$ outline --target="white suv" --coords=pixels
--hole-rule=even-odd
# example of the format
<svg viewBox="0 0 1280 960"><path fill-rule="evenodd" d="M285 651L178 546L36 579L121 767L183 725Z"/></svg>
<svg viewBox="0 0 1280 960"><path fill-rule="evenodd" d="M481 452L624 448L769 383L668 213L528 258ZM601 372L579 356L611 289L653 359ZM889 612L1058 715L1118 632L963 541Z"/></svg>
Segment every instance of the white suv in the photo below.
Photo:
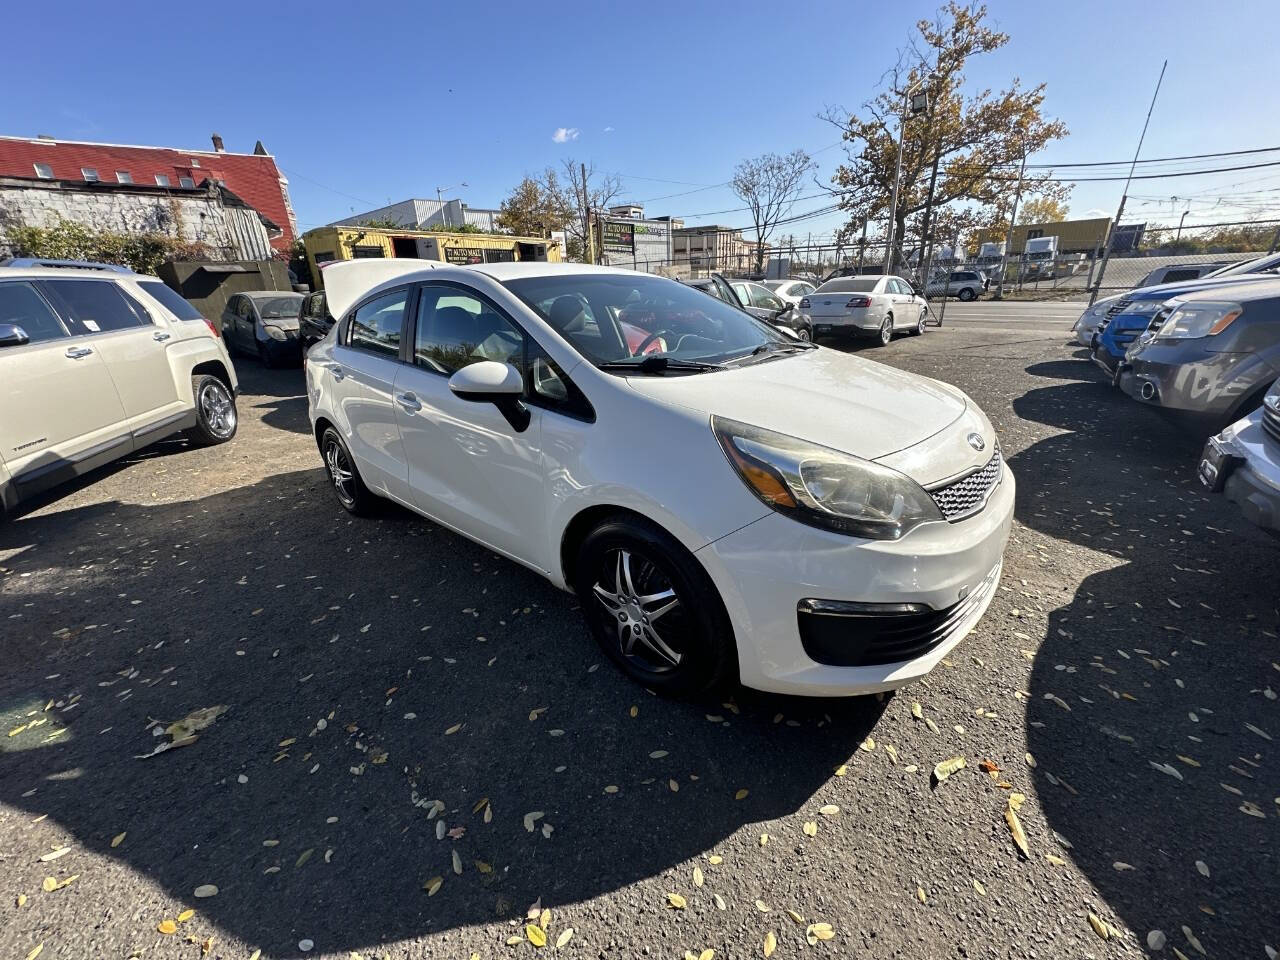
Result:
<svg viewBox="0 0 1280 960"><path fill-rule="evenodd" d="M199 442L214 444L230 440L236 430L236 375L217 330L188 302L157 279L110 265L51 261L12 260L0 267L0 519L24 499L184 429Z"/></svg>

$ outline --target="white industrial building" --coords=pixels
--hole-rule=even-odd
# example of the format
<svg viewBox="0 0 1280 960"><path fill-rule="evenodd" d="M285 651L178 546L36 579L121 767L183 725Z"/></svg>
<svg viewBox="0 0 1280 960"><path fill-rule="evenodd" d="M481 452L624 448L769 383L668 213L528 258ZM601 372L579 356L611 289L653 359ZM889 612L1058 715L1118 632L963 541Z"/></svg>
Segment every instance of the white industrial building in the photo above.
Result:
<svg viewBox="0 0 1280 960"><path fill-rule="evenodd" d="M370 221L387 222L408 229L429 230L470 225L486 233L506 232L500 229L497 222L500 210L469 207L459 199L443 200L423 198L412 198L334 221L330 226L351 225L361 225Z"/></svg>

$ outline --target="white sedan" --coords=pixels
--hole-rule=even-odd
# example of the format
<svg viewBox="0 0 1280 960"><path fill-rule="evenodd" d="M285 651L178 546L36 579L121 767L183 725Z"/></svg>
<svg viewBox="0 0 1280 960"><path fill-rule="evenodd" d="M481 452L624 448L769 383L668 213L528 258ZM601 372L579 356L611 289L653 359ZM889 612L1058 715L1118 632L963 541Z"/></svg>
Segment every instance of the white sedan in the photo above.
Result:
<svg viewBox="0 0 1280 960"><path fill-rule="evenodd" d="M830 279L801 301L800 311L811 323L814 338L840 336L875 337L882 346L890 342L895 332L906 330L915 335L923 334L929 314L928 305L924 298L917 295L909 282L898 276L860 275Z"/></svg>
<svg viewBox="0 0 1280 960"><path fill-rule="evenodd" d="M328 478L342 507L360 515L382 497L406 506L575 592L595 640L622 671L652 690L683 695L733 681L768 691L823 696L862 694L891 689L927 674L976 624L997 590L1016 488L988 418L959 389L855 356L797 341L694 288L657 276L583 265L515 262L459 267L401 260L356 260L327 267L324 277L329 308L338 321L308 355L306 385L311 423Z"/></svg>
<svg viewBox="0 0 1280 960"><path fill-rule="evenodd" d="M803 298L814 292L815 286L807 281L799 280L765 280L761 285L767 288L783 301L798 307Z"/></svg>

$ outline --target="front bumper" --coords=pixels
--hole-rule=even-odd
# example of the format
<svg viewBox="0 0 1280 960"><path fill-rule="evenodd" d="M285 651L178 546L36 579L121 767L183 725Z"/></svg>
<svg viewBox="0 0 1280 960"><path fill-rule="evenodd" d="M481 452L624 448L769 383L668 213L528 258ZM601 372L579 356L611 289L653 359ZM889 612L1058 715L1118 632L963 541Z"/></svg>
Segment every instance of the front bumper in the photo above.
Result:
<svg viewBox="0 0 1280 960"><path fill-rule="evenodd" d="M1224 493L1227 500L1237 505L1247 520L1273 535L1280 536L1280 441L1269 438L1262 427L1262 410L1257 410L1231 426L1209 441L1202 456L1199 471L1202 481L1211 491ZM1221 452L1212 469L1208 468L1210 452L1215 447Z"/></svg>
<svg viewBox="0 0 1280 960"><path fill-rule="evenodd" d="M862 540L811 527L773 513L700 549L697 554L718 588L728 610L737 640L741 683L748 687L777 693L816 696L862 695L893 689L926 675L977 623L996 592L1004 549L1012 523L1016 483L1007 465L984 510L961 521L923 524L898 542ZM860 666L842 666L818 662L806 650L800 627L800 603L813 598L874 604L925 604L935 612L956 611L924 653L904 661Z"/></svg>
<svg viewBox="0 0 1280 960"><path fill-rule="evenodd" d="M1244 390L1253 384L1233 384L1235 369L1247 355L1207 351L1191 340L1183 344L1147 343L1137 352L1130 355L1121 372L1119 386L1130 397L1199 424L1222 423Z"/></svg>
<svg viewBox="0 0 1280 960"><path fill-rule="evenodd" d="M295 331L290 331L287 340L277 340L271 337L261 338L257 341L261 349L270 357L273 362L284 363L298 361L302 355L301 341Z"/></svg>

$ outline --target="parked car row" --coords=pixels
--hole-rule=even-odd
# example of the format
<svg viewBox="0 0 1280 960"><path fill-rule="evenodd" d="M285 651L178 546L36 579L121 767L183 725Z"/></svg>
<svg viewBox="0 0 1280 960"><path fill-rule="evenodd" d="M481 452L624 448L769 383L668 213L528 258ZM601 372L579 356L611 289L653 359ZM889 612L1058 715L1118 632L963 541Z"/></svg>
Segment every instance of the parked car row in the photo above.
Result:
<svg viewBox="0 0 1280 960"><path fill-rule="evenodd" d="M1280 396L1276 395L1280 371L1280 255L1271 255L1215 271L1205 277L1140 289L1097 303L1080 317L1074 329L1079 342L1087 336L1092 360L1108 373L1111 383L1136 401L1155 408L1208 439L1199 466L1199 476L1210 490L1227 494L1252 521L1272 533L1280 533Z"/></svg>

